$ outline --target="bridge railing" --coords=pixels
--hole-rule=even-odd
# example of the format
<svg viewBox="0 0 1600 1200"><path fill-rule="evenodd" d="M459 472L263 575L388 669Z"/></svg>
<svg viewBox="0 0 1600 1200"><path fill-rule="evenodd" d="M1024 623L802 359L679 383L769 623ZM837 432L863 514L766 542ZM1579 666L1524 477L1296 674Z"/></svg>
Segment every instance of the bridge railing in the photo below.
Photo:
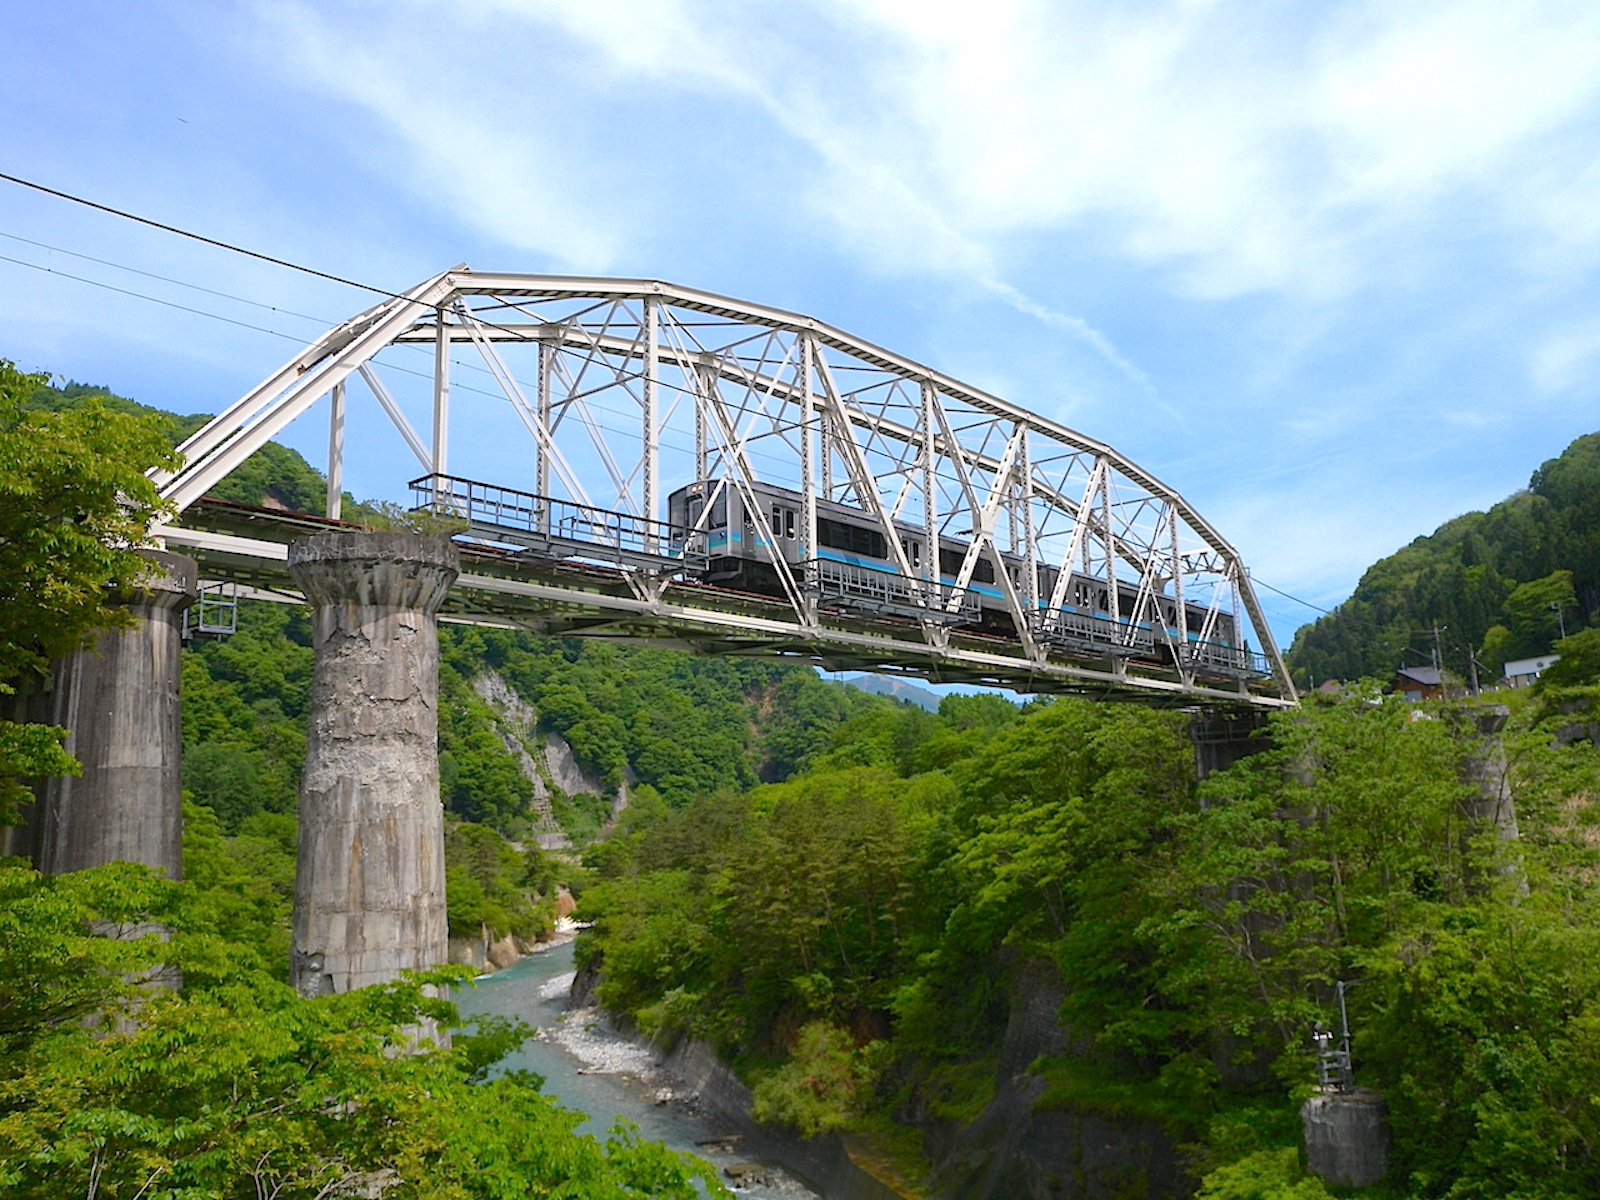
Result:
<svg viewBox="0 0 1600 1200"><path fill-rule="evenodd" d="M416 508L466 520L474 533L540 555L555 558L581 558L619 566L641 566L674 570L703 568L707 560L703 548L697 548L693 539L687 542L670 524L625 513L467 479L434 474L410 481Z"/></svg>
<svg viewBox="0 0 1600 1200"><path fill-rule="evenodd" d="M1090 614L1060 610L1053 613L1040 613L1035 621L1034 635L1049 645L1066 651L1102 655L1150 657L1155 652L1155 635L1152 630L1138 624Z"/></svg>
<svg viewBox="0 0 1600 1200"><path fill-rule="evenodd" d="M932 618L947 624L967 623L978 619L981 614L980 597L964 588L959 591L960 599L953 612L948 605L951 597L957 595L957 588L948 584L909 579L897 574L819 558L801 564L807 588L818 598L819 606L827 610L855 612L868 615L888 615L920 620Z"/></svg>
<svg viewBox="0 0 1600 1200"><path fill-rule="evenodd" d="M1212 642L1190 642L1186 652L1186 664L1203 673L1210 673L1232 678L1253 679L1270 677L1270 666L1266 656L1253 650Z"/></svg>

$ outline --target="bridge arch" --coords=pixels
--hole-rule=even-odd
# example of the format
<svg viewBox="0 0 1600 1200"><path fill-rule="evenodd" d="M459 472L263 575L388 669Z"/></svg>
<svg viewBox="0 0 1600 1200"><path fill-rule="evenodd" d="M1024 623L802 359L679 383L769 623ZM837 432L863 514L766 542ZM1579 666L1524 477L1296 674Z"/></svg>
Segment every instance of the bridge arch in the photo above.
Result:
<svg viewBox="0 0 1600 1200"><path fill-rule="evenodd" d="M1269 708L1293 705L1296 696L1239 555L1179 494L1105 444L813 318L657 281L478 273L458 265L333 327L186 441L182 469L154 476L176 513L155 535L199 560L203 572L283 599L296 597L286 566L288 540L338 522L351 387L371 398L417 463L410 482L418 505L463 522L461 571L443 619L591 636L667 640L708 652L796 656L833 667L901 671L937 680L1153 701ZM207 494L261 446L316 407L328 413L327 515L274 513L208 500Z"/></svg>

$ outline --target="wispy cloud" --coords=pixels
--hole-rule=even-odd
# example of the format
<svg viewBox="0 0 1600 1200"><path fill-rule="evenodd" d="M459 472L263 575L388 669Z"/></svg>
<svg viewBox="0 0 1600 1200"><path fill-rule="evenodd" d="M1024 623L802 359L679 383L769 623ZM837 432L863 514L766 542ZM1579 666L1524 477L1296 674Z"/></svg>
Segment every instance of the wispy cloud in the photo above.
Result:
<svg viewBox="0 0 1600 1200"><path fill-rule="evenodd" d="M549 72L553 53L581 56L584 69L561 74L567 114L641 86L709 106L764 121L789 169L773 185L798 195L822 227L880 271L954 276L1083 343L1144 389L1150 376L1085 317L1058 311L1016 280L1015 238L1045 231L1076 233L1096 253L1162 272L1175 292L1205 299L1269 292L1311 305L1391 286L1417 287L1450 251L1428 232L1482 219L1520 232L1525 263L1554 241L1600 250L1600 170L1551 152L1553 135L1592 122L1600 79L1600 10L1585 2L1508 5L1491 0L1254 9L1189 0L1137 6L997 0L975 21L969 5L929 0L814 0L788 7L788 23L775 25L771 11L720 0L598 0L579 6L544 0L411 3L375 37L365 10L275 2L257 12L306 80L365 111L405 146L418 190L449 204L494 236L578 270L606 270L651 231L648 219L600 183L595 126L553 115L530 74Z"/></svg>

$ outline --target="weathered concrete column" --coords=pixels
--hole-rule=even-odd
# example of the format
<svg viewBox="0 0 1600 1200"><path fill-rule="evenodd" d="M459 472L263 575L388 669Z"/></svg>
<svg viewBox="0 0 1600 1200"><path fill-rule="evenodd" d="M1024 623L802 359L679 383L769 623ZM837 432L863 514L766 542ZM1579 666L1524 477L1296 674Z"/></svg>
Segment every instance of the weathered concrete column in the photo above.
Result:
<svg viewBox="0 0 1600 1200"><path fill-rule="evenodd" d="M1463 781L1474 788L1474 795L1466 804L1466 816L1478 825L1494 824L1503 840L1514 841L1519 837L1515 806L1508 778L1508 765L1502 736L1510 711L1507 705L1488 705L1460 712L1459 718L1471 724L1463 731L1469 739L1475 734L1477 741L1463 760L1461 770Z"/></svg>
<svg viewBox="0 0 1600 1200"><path fill-rule="evenodd" d="M300 824L290 982L305 996L341 992L393 979L403 970L428 968L448 961L442 821L437 756L437 612L458 572L457 552L445 541L407 533L338 531L302 539L289 545L288 569L313 608L315 661L307 756L300 789Z"/></svg>
<svg viewBox="0 0 1600 1200"><path fill-rule="evenodd" d="M1189 735L1194 749L1198 778L1203 781L1212 774L1226 769L1242 759L1272 748L1266 715L1255 711L1221 712L1210 710L1199 714L1190 720Z"/></svg>
<svg viewBox="0 0 1600 1200"><path fill-rule="evenodd" d="M1319 1093L1306 1101L1301 1110L1304 1142L1308 1169L1327 1182L1346 1187L1366 1187L1378 1182L1387 1173L1390 1143L1386 1103L1380 1094L1364 1088L1353 1088L1347 1091Z"/></svg>
<svg viewBox="0 0 1600 1200"><path fill-rule="evenodd" d="M144 551L153 571L134 592L114 598L135 618L131 626L101 632L92 646L68 656L54 667L50 689L34 700L37 719L67 728L66 749L83 764L82 776L44 780L28 820L28 834L36 869L48 874L59 874L124 861L148 864L175 880L181 878L181 612L195 601L198 569L192 558L164 552Z"/></svg>

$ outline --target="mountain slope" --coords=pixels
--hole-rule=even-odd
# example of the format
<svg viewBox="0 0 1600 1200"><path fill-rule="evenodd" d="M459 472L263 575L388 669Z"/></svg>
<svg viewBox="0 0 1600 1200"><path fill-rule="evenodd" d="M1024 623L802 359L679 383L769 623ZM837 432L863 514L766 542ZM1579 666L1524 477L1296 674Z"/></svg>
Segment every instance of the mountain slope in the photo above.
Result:
<svg viewBox="0 0 1600 1200"><path fill-rule="evenodd" d="M1351 597L1332 613L1299 630L1286 660L1300 684L1386 674L1399 666L1426 662L1435 642L1435 625L1446 668L1467 675L1469 649L1493 672L1507 659L1544 652L1561 635L1595 623L1600 614L1600 433L1582 436L1534 472L1528 487L1487 510L1458 517L1368 568Z"/></svg>

